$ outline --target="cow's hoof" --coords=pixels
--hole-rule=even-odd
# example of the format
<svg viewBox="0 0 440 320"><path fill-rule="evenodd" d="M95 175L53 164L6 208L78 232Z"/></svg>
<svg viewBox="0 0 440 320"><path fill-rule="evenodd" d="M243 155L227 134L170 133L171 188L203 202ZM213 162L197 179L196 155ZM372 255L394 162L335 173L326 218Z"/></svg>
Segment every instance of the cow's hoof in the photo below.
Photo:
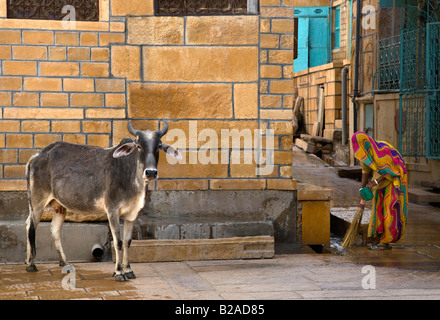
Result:
<svg viewBox="0 0 440 320"><path fill-rule="evenodd" d="M113 277L115 277L115 281L122 282L127 281L127 278L122 274L117 274Z"/></svg>
<svg viewBox="0 0 440 320"><path fill-rule="evenodd" d="M28 272L37 272L38 270L35 264L33 264L28 266L27 265L26 270Z"/></svg>
<svg viewBox="0 0 440 320"><path fill-rule="evenodd" d="M130 272L127 272L124 274L127 279L136 279L136 277L133 271L128 271Z"/></svg>

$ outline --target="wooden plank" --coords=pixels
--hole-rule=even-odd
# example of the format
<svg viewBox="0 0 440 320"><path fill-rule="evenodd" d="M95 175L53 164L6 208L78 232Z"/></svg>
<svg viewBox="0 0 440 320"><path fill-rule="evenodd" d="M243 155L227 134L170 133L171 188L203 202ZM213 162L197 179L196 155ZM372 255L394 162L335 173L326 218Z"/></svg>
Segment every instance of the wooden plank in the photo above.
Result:
<svg viewBox="0 0 440 320"><path fill-rule="evenodd" d="M319 87L318 92L318 116L318 131L316 135L317 136L322 136L324 120L324 89L321 87Z"/></svg>
<svg viewBox="0 0 440 320"><path fill-rule="evenodd" d="M313 125L311 135L316 136L318 135L319 129L319 124L318 122L314 122Z"/></svg>
<svg viewBox="0 0 440 320"><path fill-rule="evenodd" d="M334 142L330 139L328 139L324 137L311 135L305 134L301 134L300 137L301 139L310 143L320 143L324 145L327 144L331 144Z"/></svg>

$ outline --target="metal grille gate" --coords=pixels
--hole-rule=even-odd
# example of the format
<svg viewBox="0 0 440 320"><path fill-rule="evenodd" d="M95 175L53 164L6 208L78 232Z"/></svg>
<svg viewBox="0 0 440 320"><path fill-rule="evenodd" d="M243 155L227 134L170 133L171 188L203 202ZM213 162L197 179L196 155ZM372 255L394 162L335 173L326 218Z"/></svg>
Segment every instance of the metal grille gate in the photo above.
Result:
<svg viewBox="0 0 440 320"><path fill-rule="evenodd" d="M429 23L427 29L427 104L428 108L427 117L427 158L440 158L440 23Z"/></svg>
<svg viewBox="0 0 440 320"><path fill-rule="evenodd" d="M424 72L425 66L424 60L425 52L425 28L419 28L418 29L402 31L401 36L400 61L400 115L400 150L403 156L425 156L426 150L426 94L424 86L425 80L425 76Z"/></svg>
<svg viewBox="0 0 440 320"><path fill-rule="evenodd" d="M437 20L439 7L428 4L434 11L422 13L426 20L423 27L415 27L414 18L420 23L420 11L415 15L408 10L407 18L412 16L412 21L407 21L407 28L401 29L400 44L400 119L399 144L402 155L407 156L434 158L440 159L440 35L440 24Z"/></svg>

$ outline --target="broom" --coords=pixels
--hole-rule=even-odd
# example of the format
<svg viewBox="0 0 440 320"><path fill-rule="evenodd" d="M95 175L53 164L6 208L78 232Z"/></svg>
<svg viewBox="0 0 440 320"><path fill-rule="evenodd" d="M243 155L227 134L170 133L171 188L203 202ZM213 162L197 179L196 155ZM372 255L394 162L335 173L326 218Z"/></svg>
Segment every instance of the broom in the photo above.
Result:
<svg viewBox="0 0 440 320"><path fill-rule="evenodd" d="M344 249L352 245L353 245L356 240L359 233L359 228L361 224L363 214L365 206L365 200L361 199L358 210L356 213L352 222L343 239L342 246Z"/></svg>

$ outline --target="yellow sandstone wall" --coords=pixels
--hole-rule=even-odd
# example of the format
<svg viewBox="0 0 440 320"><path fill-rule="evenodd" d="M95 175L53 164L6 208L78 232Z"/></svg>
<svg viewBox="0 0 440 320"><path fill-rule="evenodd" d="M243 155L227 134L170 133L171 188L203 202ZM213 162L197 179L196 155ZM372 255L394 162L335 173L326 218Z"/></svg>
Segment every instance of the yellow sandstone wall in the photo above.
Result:
<svg viewBox="0 0 440 320"><path fill-rule="evenodd" d="M304 114L305 126L307 133L312 133L313 123L318 121L318 101L319 87L324 86L324 129L329 130L335 129L335 120L341 119L341 72L344 65L342 62L335 62L311 68L295 73L294 77L296 86L298 87L298 95L304 97Z"/></svg>
<svg viewBox="0 0 440 320"><path fill-rule="evenodd" d="M292 135L293 131L292 121L293 91L293 36L294 32L293 13L293 1L284 0L281 5L279 0L261 0L260 5L260 80L259 86L260 94L260 124L262 128L269 128L273 130L275 137L275 145L274 160L278 170L274 170L273 177L289 178L292 174L291 157L291 151L293 143Z"/></svg>
<svg viewBox="0 0 440 320"><path fill-rule="evenodd" d="M164 17L154 16L153 0L111 0L100 0L100 22L76 22L75 29L65 30L61 21L19 20L6 19L6 1L0 5L0 191L26 190L25 164L34 152L57 140L106 147L114 145L129 134L126 128L128 119L133 119L134 128L157 130L165 119L171 129L163 141L185 149L181 163L171 165L162 154L159 166L160 179L150 189L186 190L199 189L295 189L297 183L291 180L291 132L293 41L293 8L290 4L282 6L279 0L263 0L260 4L260 16L210 16ZM218 150L214 163L201 164L197 159L197 151L209 141L203 139L203 129L210 129L218 135L218 149L229 137L222 135L222 130L236 130L241 134L260 129L274 129L274 171L269 175L257 175L258 166L253 155L250 163L245 161L249 147L242 139L237 148L230 147L224 155ZM183 145L172 134L172 129L180 129L187 136ZM267 145L263 137L262 148ZM191 140L191 133L197 139Z"/></svg>

